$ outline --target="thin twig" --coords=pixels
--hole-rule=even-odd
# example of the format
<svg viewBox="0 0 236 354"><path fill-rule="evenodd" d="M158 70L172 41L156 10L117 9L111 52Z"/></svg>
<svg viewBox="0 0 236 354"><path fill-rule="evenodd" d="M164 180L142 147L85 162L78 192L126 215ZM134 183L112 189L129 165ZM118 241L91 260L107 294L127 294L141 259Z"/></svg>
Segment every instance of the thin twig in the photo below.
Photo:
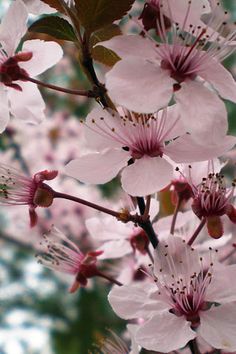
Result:
<svg viewBox="0 0 236 354"><path fill-rule="evenodd" d="M170 234L174 235L172 234L174 234L175 226L177 218L177 217L181 203L181 198L180 200L179 196L175 207L174 213L172 219L171 227L170 230Z"/></svg>
<svg viewBox="0 0 236 354"><path fill-rule="evenodd" d="M75 95L87 97L92 98L97 98L97 95L91 90L79 90L69 89L54 85L42 82L42 81L29 77L25 76L24 79L31 82L46 88L61 92Z"/></svg>
<svg viewBox="0 0 236 354"><path fill-rule="evenodd" d="M188 242L189 243L187 244L191 246L196 239L199 234L203 228L206 223L206 218L204 217L201 221L197 228L193 234Z"/></svg>

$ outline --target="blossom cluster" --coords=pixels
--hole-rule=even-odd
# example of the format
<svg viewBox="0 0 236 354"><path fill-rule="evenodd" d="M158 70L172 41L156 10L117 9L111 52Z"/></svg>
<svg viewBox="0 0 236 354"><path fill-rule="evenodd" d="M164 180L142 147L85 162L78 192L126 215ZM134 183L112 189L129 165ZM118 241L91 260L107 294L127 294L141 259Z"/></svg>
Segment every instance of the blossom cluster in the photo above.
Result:
<svg viewBox="0 0 236 354"><path fill-rule="evenodd" d="M28 28L28 19L31 8L21 0L14 0L0 23L0 131L21 146L18 158L22 165L15 168L12 156L1 150L0 177L0 203L6 207L24 205L28 207L31 227L35 229L40 241L36 248L38 262L49 268L74 277L69 292L74 293L81 287L88 287L96 276L114 285L108 294L108 301L116 314L127 321L128 344L111 331L110 338L104 339L98 346L102 354L137 354L142 352L181 353L236 352L236 267L234 234L236 221L235 192L236 180L231 172L235 166L226 156L235 156L236 137L229 134L227 101L236 104L236 84L233 76L224 64L226 59L234 53L236 44L236 30L219 2L212 0L171 0L121 1L116 13L123 12L120 17L109 10L109 1L105 1L100 10L96 12L92 1L45 1L51 8L38 1L37 15L58 11L64 16L43 16ZM62 60L65 41L70 41L79 59L80 70L85 73L91 90L69 89L43 82L36 77ZM94 105L86 117L75 118L69 113L67 118L60 116L53 128L47 117L46 105L38 87L94 99ZM115 179L118 186L115 198L105 200L94 186L105 184ZM51 40L31 39L29 34L33 30L51 35ZM50 21L62 26L65 32L50 29ZM98 76L93 62L97 60L102 66ZM116 22L124 17L128 18L125 26ZM127 17L132 4L135 15ZM58 135L62 135L60 146L56 148ZM50 216L41 213L40 208L50 211ZM102 50L106 60L96 56ZM47 231L50 223L58 223ZM13 212L12 223L17 222Z"/></svg>

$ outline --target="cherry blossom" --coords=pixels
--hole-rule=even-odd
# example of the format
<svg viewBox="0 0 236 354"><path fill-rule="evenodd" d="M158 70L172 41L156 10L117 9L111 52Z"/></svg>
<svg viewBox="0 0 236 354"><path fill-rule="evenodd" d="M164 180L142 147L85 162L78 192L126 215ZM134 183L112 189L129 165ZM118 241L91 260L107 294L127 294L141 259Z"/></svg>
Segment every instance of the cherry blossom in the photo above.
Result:
<svg viewBox="0 0 236 354"><path fill-rule="evenodd" d="M75 279L69 291L72 293L76 291L80 286L84 287L87 285L88 279L95 276L99 274L96 264L97 260L97 256L101 254L101 252L89 252L85 254L81 252L81 251L74 242L73 242L65 235L59 230L53 226L49 232L43 236L43 241L41 242L44 252L38 255L37 254L38 262L49 268L57 271L70 274L75 275Z"/></svg>
<svg viewBox="0 0 236 354"><path fill-rule="evenodd" d="M139 19L141 19L145 30L154 29L159 33L159 22L162 21L162 26L164 25L166 29L169 29L171 25L171 21L179 23L183 23L185 15L186 9L188 7L188 15L185 21L185 27L188 28L190 24L194 24L196 26L202 26L201 16L210 12L211 8L209 2L206 0L192 1L186 0L182 0L177 2L173 0L169 0L165 2L161 0L146 0L144 7ZM169 12L171 7L171 13Z"/></svg>
<svg viewBox="0 0 236 354"><path fill-rule="evenodd" d="M114 231L114 220L108 216L109 217L94 217L86 220L86 226L89 231L90 235L94 238L94 242L98 242L102 243L99 248L103 252L99 258L101 259L118 258L122 257L133 252L137 250L145 255L149 242L148 238L144 231L139 227L135 227L131 224L125 224L119 223Z"/></svg>
<svg viewBox="0 0 236 354"><path fill-rule="evenodd" d="M213 254L208 254L203 258L199 256L198 252L186 244L179 238L171 235L167 241L159 244L154 261L153 277L156 284L145 285L145 287L136 284L113 288L109 295L109 300L114 311L121 317L125 319L143 319L144 323L140 324L135 336L136 342L146 349L165 353L182 348L191 340L199 336L214 348L221 349L231 352L236 351L235 330L235 288L234 281L236 269L235 265L227 266L221 266L213 262Z"/></svg>
<svg viewBox="0 0 236 354"><path fill-rule="evenodd" d="M24 3L20 0L16 0L10 6L7 12L3 18L0 25L0 72L1 76L0 93L0 105L1 109L0 118L0 132L4 131L9 121L10 116L9 111L14 116L30 123L40 123L44 117L44 113L45 105L40 93L36 85L27 81L27 77L37 76L58 62L62 56L62 49L56 42L46 42L37 39L24 42L21 52L16 52L22 38L25 34L27 30L27 23L28 13Z"/></svg>
<svg viewBox="0 0 236 354"><path fill-rule="evenodd" d="M231 201L234 194L235 184L234 180L231 188L227 188L225 178L221 173L216 173L212 172L214 173L210 173L205 177L203 177L202 182L198 185L194 185L190 182L193 194L193 198L192 209L195 214L201 219L206 217L207 226L210 237L211 236L214 238L218 238L222 236L224 232L223 229L223 225L221 219L222 215L227 215L232 222L236 224L236 210Z"/></svg>
<svg viewBox="0 0 236 354"><path fill-rule="evenodd" d="M156 41L136 35L127 35L117 36L103 43L104 46L116 52L122 59L106 74L106 86L112 99L118 103L133 111L143 113L152 113L169 104L173 97L181 114L181 118L187 131L194 133L197 139L205 140L211 128L216 129L216 137L220 138L227 132L227 122L224 104L218 96L236 103L236 85L232 76L221 63L234 49L231 45L235 38L235 31L231 32L221 40L220 33L224 30L225 22L220 20L219 33L215 32L215 36L207 34L208 25L197 25L189 23L188 17L191 6L197 6L197 2L192 1L189 6L185 1L185 9L182 13L182 21L172 26L170 33L165 29L164 12L160 12L161 19L157 23L161 41ZM169 16L171 19L173 11L172 6L173 2L167 1L166 5L169 9Z"/></svg>
<svg viewBox="0 0 236 354"><path fill-rule="evenodd" d="M143 196L151 194L165 187L173 177L173 161L178 162L201 161L221 154L234 145L235 141L234 137L225 136L221 141L211 145L211 134L214 135L214 130L210 131L207 147L192 139L190 135L186 134L180 121L180 116L176 111L176 107L172 106L167 110L163 110L160 114L147 115L137 114L124 110L121 111L123 115L119 115L115 112L106 110L99 108L93 110L86 119L85 128L87 144L94 152L85 154L79 158L70 162L66 167L66 173L86 183L93 183L100 184L108 182L117 175L121 169L121 183L124 191L133 196ZM92 172L96 169L96 173ZM172 140L177 137L178 139Z"/></svg>
<svg viewBox="0 0 236 354"><path fill-rule="evenodd" d="M112 217L103 215L99 215L91 218L88 218L85 222L90 235L93 239L94 243L98 245L98 250L102 250L103 252L99 258L100 259L113 259L123 257L129 254L136 253L140 254L145 255L149 252L149 240L147 235L144 230L137 226L134 226L133 223L118 223L114 231L114 221ZM152 198L150 203L150 207L149 214L151 221L158 214L159 210L159 205L158 201ZM138 209L132 211L138 213Z"/></svg>
<svg viewBox="0 0 236 354"><path fill-rule="evenodd" d="M37 215L35 211L37 206L48 207L52 204L53 200L53 192L51 188L43 182L46 180L52 180L57 176L58 172L56 171L47 171L47 170L36 173L33 178L26 176L22 175L20 172L13 168L3 164L0 164L0 203L4 205L29 205L30 224L32 228L37 222Z"/></svg>

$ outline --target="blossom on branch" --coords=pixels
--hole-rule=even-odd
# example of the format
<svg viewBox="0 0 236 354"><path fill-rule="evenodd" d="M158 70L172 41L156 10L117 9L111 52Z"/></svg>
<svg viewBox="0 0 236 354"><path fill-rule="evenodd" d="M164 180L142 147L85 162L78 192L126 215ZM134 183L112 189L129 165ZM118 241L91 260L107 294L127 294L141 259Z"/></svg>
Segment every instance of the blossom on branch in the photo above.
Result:
<svg viewBox="0 0 236 354"><path fill-rule="evenodd" d="M22 175L20 172L13 168L3 164L0 164L0 204L5 205L28 205L29 209L30 223L31 227L35 226L37 222L37 215L35 210L38 206L43 207L48 207L52 204L54 196L54 192L48 185L43 182L46 180L51 180L57 177L58 171L47 171L47 170L36 173L33 178L26 176Z"/></svg>
<svg viewBox="0 0 236 354"><path fill-rule="evenodd" d="M147 285L130 285L113 288L109 295L109 300L115 312L124 319L143 319L143 323L136 332L135 339L143 348L166 353L182 348L191 340L199 336L214 348L222 349L228 352L234 352L236 348L235 332L236 328L235 319L236 312L235 308L236 294L235 278L236 274L236 265L223 266L213 263L212 254L207 254L204 259L199 256L198 252L186 244L179 238L172 235L164 242L159 244L154 261L153 278L156 284Z"/></svg>
<svg viewBox="0 0 236 354"><path fill-rule="evenodd" d="M160 8L160 19L157 23L160 41L136 35L123 35L114 37L110 40L101 44L117 53L122 59L106 74L106 86L111 97L115 102L133 111L143 113L152 113L168 105L173 97L181 114L181 119L187 131L194 134L198 140L204 141L207 137L210 130L214 129L216 138L220 139L227 132L227 122L224 104L219 97L236 102L236 87L235 80L222 64L223 60L234 51L235 46L232 46L236 35L234 30L222 39L222 34L227 23L223 20L217 20L220 24L217 31L210 35L208 33L209 25L195 25L196 21L189 23L189 17L191 13L191 8L201 4L197 1L184 1L185 8L182 12L182 21L176 23L173 19L171 30L166 30L165 23L166 10L169 10L169 18L172 19L175 13L173 6L173 1L160 2L165 9ZM211 23L211 16L208 22Z"/></svg>
<svg viewBox="0 0 236 354"><path fill-rule="evenodd" d="M185 162L200 161L220 155L233 146L236 140L235 137L225 136L219 141L216 142L212 136L215 130L211 130L208 134L208 139L204 145L198 142L188 134L187 135L180 118L175 105L156 114L138 114L122 109L120 115L116 112L99 108L93 110L87 117L84 129L85 129L87 146L94 152L85 154L76 160L72 160L66 167L66 173L71 176L76 178L83 182L88 183L102 184L107 182L114 178L122 169L121 176L121 181L123 189L129 194L133 196L143 196L152 194L160 190L168 185L173 176L173 161L178 162Z"/></svg>
<svg viewBox="0 0 236 354"><path fill-rule="evenodd" d="M20 0L16 0L10 6L7 12L3 18L0 25L0 132L4 131L9 121L10 113L14 116L23 120L34 124L41 122L44 117L44 113L45 105L39 90L35 84L27 81L27 77L33 77L42 73L57 63L61 58L63 53L61 48L56 42L46 42L38 39L25 41L20 52L17 51L19 45L22 38L25 34L27 30L27 23L28 13L24 3Z"/></svg>
<svg viewBox="0 0 236 354"><path fill-rule="evenodd" d="M43 236L43 241L40 243L44 250L42 254L37 255L38 261L45 266L51 269L61 272L71 274L76 276L76 277L69 291L72 293L76 291L80 286L85 287L89 278L93 277L100 274L96 266L97 258L102 252L100 251L89 252L85 254L83 254L74 242L73 242L59 230L53 226L52 228L48 233Z"/></svg>

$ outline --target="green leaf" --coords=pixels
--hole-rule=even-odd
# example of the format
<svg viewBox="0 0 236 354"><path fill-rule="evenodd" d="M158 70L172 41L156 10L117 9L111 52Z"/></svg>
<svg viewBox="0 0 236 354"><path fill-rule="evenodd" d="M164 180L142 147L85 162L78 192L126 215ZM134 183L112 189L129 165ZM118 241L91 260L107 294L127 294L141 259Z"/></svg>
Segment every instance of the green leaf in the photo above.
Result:
<svg viewBox="0 0 236 354"><path fill-rule="evenodd" d="M60 17L56 16L48 16L39 19L30 26L28 30L32 32L42 33L50 35L57 39L59 39L76 42L75 41L77 40L75 33L71 24L64 19Z"/></svg>
<svg viewBox="0 0 236 354"><path fill-rule="evenodd" d="M76 9L78 13L78 17L82 25L86 30L86 31L91 33L108 25L113 23L114 21L123 18L130 9L135 0L75 0Z"/></svg>
<svg viewBox="0 0 236 354"><path fill-rule="evenodd" d="M62 5L61 4L60 0L43 0L41 1L53 8L57 10L58 12L65 13L65 11Z"/></svg>
<svg viewBox="0 0 236 354"><path fill-rule="evenodd" d="M93 33L90 39L90 46L92 47L96 44L100 42L108 40L115 36L119 35L123 34L122 33L119 26L115 24L112 24L105 27L104 28Z"/></svg>
<svg viewBox="0 0 236 354"><path fill-rule="evenodd" d="M94 60L99 62L107 66L111 67L115 65L120 59L120 58L116 53L111 50L104 47L100 45L98 45L92 49L91 53Z"/></svg>
<svg viewBox="0 0 236 354"><path fill-rule="evenodd" d="M106 48L101 45L94 47L97 43L107 40L111 39L113 37L121 34L121 31L118 25L112 24L110 24L102 29L97 31L93 33L90 39L90 41L91 53L94 60L99 62L107 66L112 67L116 62L120 60L120 58L111 50Z"/></svg>

